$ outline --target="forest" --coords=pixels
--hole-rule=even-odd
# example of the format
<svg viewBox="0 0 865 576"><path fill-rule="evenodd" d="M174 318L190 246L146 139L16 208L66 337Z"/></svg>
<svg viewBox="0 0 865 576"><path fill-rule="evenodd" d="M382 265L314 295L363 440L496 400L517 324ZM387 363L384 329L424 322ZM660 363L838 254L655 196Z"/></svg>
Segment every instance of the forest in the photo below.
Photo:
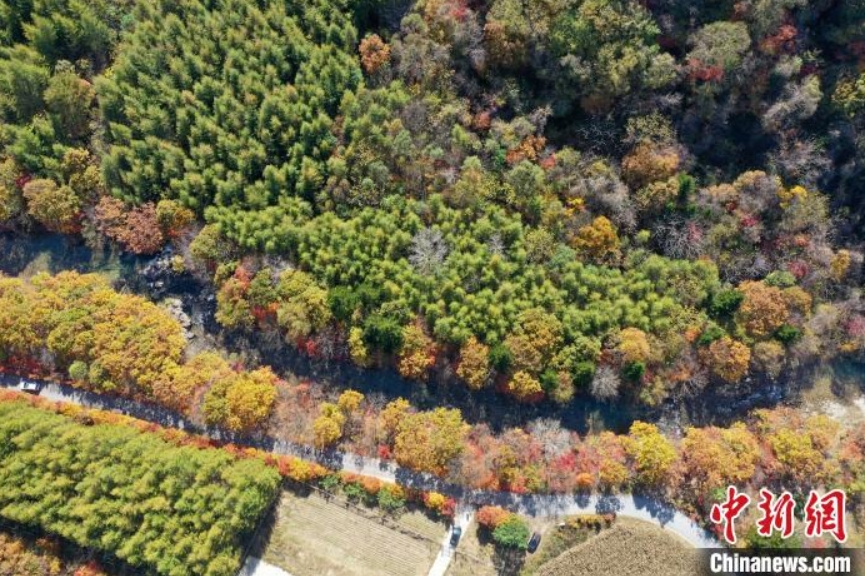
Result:
<svg viewBox="0 0 865 576"><path fill-rule="evenodd" d="M217 285L220 321L228 330L268 332L317 358L349 359L361 366L394 366L405 378L421 380L448 370L473 390L489 386L524 403L546 399L565 404L582 395L654 405L714 386L735 386L751 377L770 382L823 359L863 356L865 316L860 296L861 256L862 113L865 4L858 2L779 0L704 3L573 0L268 1L34 2L0 4L5 28L0 36L0 226L17 232L44 228L148 255L175 244L179 266Z"/></svg>
<svg viewBox="0 0 865 576"><path fill-rule="evenodd" d="M493 389L513 412L527 405L574 407L587 400L651 409L713 393L744 395L774 385L792 388L814 365L865 361L865 301L862 297L865 159L865 0L0 0L0 233L14 235L63 234L72 241L144 256L169 255L173 274L190 276L215 293L215 318L225 334L297 349L317 363L351 361L359 367L392 369L419 387L456 382L480 398ZM579 435L543 418L518 429L466 420L458 408L419 409L400 397L383 403L345 383L331 398L316 397L304 383L288 383L271 369L188 347L182 327L166 310L95 275L62 272L0 279L0 366L6 372L58 379L90 391L153 403L189 417L196 424L242 436L265 434L307 445L374 456L469 487L520 493L644 489L673 498L683 509L704 514L725 484L756 482L803 492L818 486L845 486L862 513L865 438L823 417L782 408L756 412L731 425L686 428L679 437L665 436L655 424L636 421L627 432ZM7 421L63 429L86 445L98 433L113 441L93 461L146 442L136 436L27 412ZM86 547L106 539L84 530L71 511L47 528ZM297 461L293 474L324 481L325 473ZM216 561L230 566L235 550L231 542ZM361 494L360 481L350 478L347 490ZM142 566L153 558L127 557Z"/></svg>
<svg viewBox="0 0 865 576"><path fill-rule="evenodd" d="M401 397L386 403L349 388L332 399L311 393L309 382L290 383L277 378L267 366L251 370L211 350L192 355L178 335L182 327L167 311L140 298L115 292L101 276L64 272L56 276L40 275L28 280L0 278L0 308L5 334L29 335L29 341L0 339L1 370L66 381L86 390L128 397L177 411L203 430L236 432L235 441L247 442L261 435L323 450L334 449L391 461L408 470L430 473L463 488L520 494L643 491L665 497L687 511L703 516L728 485L782 487L798 496L823 486L844 486L854 509L861 511L865 492L865 428L845 426L829 416L786 407L755 411L730 426L686 427L679 438L662 432L657 425L636 420L625 433L604 432L579 435L549 417L530 421L526 426L494 430L485 422L469 424L458 409L441 407L422 411ZM410 500L438 518L453 514L454 500L438 492L423 493L346 473L336 474L321 465L295 458L230 448L229 452L258 460L298 486L318 485L391 512L403 509ZM83 423L122 424L126 418L33 399L32 404ZM214 443L143 423L122 435L146 432L157 442L176 444L178 448L211 448ZM58 524L46 528L85 547L92 542ZM40 516L37 509L22 505L21 515L5 516L24 523ZM129 450L130 465L148 467L163 462L139 461L140 451ZM122 345L123 354L113 353L98 343L104 340ZM106 458L128 451L125 443ZM128 333L138 334L134 343L123 337ZM0 498L0 517L7 513ZM92 343L77 350L71 344ZM30 439L41 438L34 427ZM87 308L100 301L101 308Z"/></svg>
<svg viewBox="0 0 865 576"><path fill-rule="evenodd" d="M13 402L0 402L0 517L22 524L35 526L87 548L106 553L140 569L143 574L181 575L190 574L234 576L239 568L241 547L276 497L280 474L255 459L236 460L221 450L173 446L151 433L141 432L127 426L80 421Z"/></svg>

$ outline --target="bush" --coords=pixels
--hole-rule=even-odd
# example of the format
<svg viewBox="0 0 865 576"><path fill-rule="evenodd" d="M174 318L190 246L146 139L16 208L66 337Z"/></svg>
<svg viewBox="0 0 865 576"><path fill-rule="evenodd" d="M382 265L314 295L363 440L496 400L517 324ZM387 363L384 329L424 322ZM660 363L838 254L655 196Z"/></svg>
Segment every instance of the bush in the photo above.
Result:
<svg viewBox="0 0 865 576"><path fill-rule="evenodd" d="M626 364L623 368L623 373L625 377L633 381L639 381L643 376L645 374L646 368L645 364L642 362L631 362Z"/></svg>
<svg viewBox="0 0 865 576"><path fill-rule="evenodd" d="M364 330L363 334L365 342L372 347L379 349L386 353L392 353L397 351L401 347L403 340L403 333L402 326L395 320L379 315L373 315L368 317L364 325Z"/></svg>
<svg viewBox="0 0 865 576"><path fill-rule="evenodd" d="M70 366L68 370L69 377L73 380L81 382L87 379L89 373L89 369L86 363L81 361L74 361Z"/></svg>
<svg viewBox="0 0 865 576"><path fill-rule="evenodd" d="M491 365L499 372L505 372L510 368L513 362L513 358L512 354L508 348L502 344L497 344L489 350L489 360Z"/></svg>
<svg viewBox="0 0 865 576"><path fill-rule="evenodd" d="M491 530L493 530L510 517L511 513L499 506L483 506L477 511L476 518L477 522L482 526Z"/></svg>
<svg viewBox="0 0 865 576"><path fill-rule="evenodd" d="M530 532L529 528L525 522L515 514L511 514L508 518L494 529L492 536L496 545L506 548L525 550L530 536Z"/></svg>
<svg viewBox="0 0 865 576"><path fill-rule="evenodd" d="M383 511L393 513L405 507L406 503L406 499L405 492L398 485L385 485L378 491L378 503Z"/></svg>
<svg viewBox="0 0 865 576"><path fill-rule="evenodd" d="M717 292L712 299L709 308L711 315L716 318L729 318L739 307L744 298L744 294L737 290L730 289Z"/></svg>
<svg viewBox="0 0 865 576"><path fill-rule="evenodd" d="M784 324L776 330L774 334L775 338L786 345L790 345L799 339L802 335L800 330L788 324Z"/></svg>

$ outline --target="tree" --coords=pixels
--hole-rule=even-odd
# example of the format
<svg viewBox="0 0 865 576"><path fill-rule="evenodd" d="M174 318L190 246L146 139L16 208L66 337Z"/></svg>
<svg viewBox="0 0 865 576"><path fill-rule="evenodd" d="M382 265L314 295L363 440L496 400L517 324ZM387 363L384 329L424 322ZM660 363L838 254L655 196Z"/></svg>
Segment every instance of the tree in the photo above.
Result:
<svg viewBox="0 0 865 576"><path fill-rule="evenodd" d="M404 415L398 424L394 447L394 453L397 461L400 465L416 470L440 474L446 473L449 465L465 448L464 440L468 427L463 421L459 410L455 409L437 408L432 411Z"/></svg>
<svg viewBox="0 0 865 576"><path fill-rule="evenodd" d="M165 238L159 224L155 207L152 203L147 203L129 211L126 215L124 229L117 239L123 243L128 250L136 254L148 255L157 253L162 249L165 243Z"/></svg>
<svg viewBox="0 0 865 576"><path fill-rule="evenodd" d="M618 397L621 384L621 380L614 368L605 365L599 367L595 372L593 378L592 376L590 391L593 397L599 400L606 401L612 400Z"/></svg>
<svg viewBox="0 0 865 576"><path fill-rule="evenodd" d="M754 345L752 356L752 360L756 367L771 378L777 378L780 374L783 368L785 353L784 347L779 343L775 341L768 341L764 342L759 342Z"/></svg>
<svg viewBox="0 0 865 576"><path fill-rule="evenodd" d="M20 169L12 159L8 159L0 162L0 224L9 222L16 218L24 211L25 203L17 182Z"/></svg>
<svg viewBox="0 0 865 576"><path fill-rule="evenodd" d="M742 22L718 21L707 25L698 30L690 39L692 47L686 58L693 77L698 80L712 82L717 82L723 79L725 74L739 67L743 57L750 48L751 41L746 24Z"/></svg>
<svg viewBox="0 0 865 576"><path fill-rule="evenodd" d="M42 64L38 55L34 50L22 45L14 48L8 59L4 59L3 66L0 70L0 93L3 97L2 111L6 117L16 123L25 124L30 121L32 117L42 110L44 103L43 94L48 85L50 73Z"/></svg>
<svg viewBox="0 0 865 576"><path fill-rule="evenodd" d="M619 239L615 228L608 218L599 215L588 225L584 226L578 230L573 240L573 246L588 259L596 263L613 262L619 258Z"/></svg>
<svg viewBox="0 0 865 576"><path fill-rule="evenodd" d="M371 363L370 353L364 340L364 330L359 327L352 327L349 332L348 344L349 348L349 353L352 361L359 366L364 367L368 367Z"/></svg>
<svg viewBox="0 0 865 576"><path fill-rule="evenodd" d="M507 520L512 514L500 506L485 505L478 509L475 517L479 525L489 529L493 530Z"/></svg>
<svg viewBox="0 0 865 576"><path fill-rule="evenodd" d="M339 408L344 414L349 415L355 412L359 408L361 403L364 399L364 395L358 391L352 390L346 390L340 394L337 403Z"/></svg>
<svg viewBox="0 0 865 576"><path fill-rule="evenodd" d="M769 336L783 324L787 321L789 315L781 289L768 285L763 282L747 281L740 284L737 290L743 294L743 300L736 314L736 320L747 330L748 334L756 338L764 338Z"/></svg>
<svg viewBox="0 0 865 576"><path fill-rule="evenodd" d="M507 383L507 391L521 401L527 401L538 398L543 395L543 388L539 381L524 371L517 371Z"/></svg>
<svg viewBox="0 0 865 576"><path fill-rule="evenodd" d="M281 300L277 312L279 324L286 329L287 338L293 342L308 337L324 328L330 321L332 316L328 304L327 291L316 284L313 278L300 270L289 270L281 273L277 287L277 292Z"/></svg>
<svg viewBox="0 0 865 576"><path fill-rule="evenodd" d="M181 233L193 224L195 219L194 213L173 200L161 200L156 204L155 211L156 219L162 232L166 237L173 238L179 237Z"/></svg>
<svg viewBox="0 0 865 576"><path fill-rule="evenodd" d="M713 373L729 383L739 382L747 373L751 355L750 349L745 345L727 336L723 336L710 344L703 354Z"/></svg>
<svg viewBox="0 0 865 576"><path fill-rule="evenodd" d="M55 132L65 141L70 143L81 142L90 134L90 124L95 96L91 83L79 77L72 71L59 71L52 76L44 93L45 105L55 126Z"/></svg>
<svg viewBox="0 0 865 576"><path fill-rule="evenodd" d="M95 207L95 219L99 230L108 237L123 244L125 248L136 254L154 254L163 248L165 237L161 228L155 205L149 203L130 209L122 201L103 195Z"/></svg>
<svg viewBox="0 0 865 576"><path fill-rule="evenodd" d="M754 475L761 453L757 440L744 424L738 423L729 428L723 429L712 427L687 429L682 443L681 454L687 480L696 484L698 493L704 494L731 484L742 484L748 482Z"/></svg>
<svg viewBox="0 0 865 576"><path fill-rule="evenodd" d="M625 447L628 454L633 460L637 483L650 487L661 488L668 479L673 465L677 457L676 450L668 440L663 436L655 425L637 421L631 426Z"/></svg>
<svg viewBox="0 0 865 576"><path fill-rule="evenodd" d="M230 260L231 252L231 247L221 234L217 226L211 225L206 225L199 232L190 244L189 249L190 255L193 261L211 270L215 269L217 263Z"/></svg>
<svg viewBox="0 0 865 576"><path fill-rule="evenodd" d="M399 398L388 403L380 413L379 418L384 437L388 440L395 438L402 422L409 414L411 410L411 405L405 398Z"/></svg>
<svg viewBox="0 0 865 576"><path fill-rule="evenodd" d="M622 330L619 334L619 339L618 350L622 357L623 362L627 364L639 362L645 363L649 358L651 350L646 333L639 329L631 327Z"/></svg>
<svg viewBox="0 0 865 576"><path fill-rule="evenodd" d="M28 182L23 189L23 195L27 202L27 210L30 215L49 230L62 233L74 233L79 229L82 203L73 190L67 186L58 186L54 181L46 179L39 179Z"/></svg>
<svg viewBox="0 0 865 576"><path fill-rule="evenodd" d="M644 142L637 145L622 161L622 177L632 190L638 190L654 182L666 180L675 175L679 167L680 161L679 156L673 148L659 148L649 143Z"/></svg>
<svg viewBox="0 0 865 576"><path fill-rule="evenodd" d="M561 344L563 328L562 323L553 315L540 308L532 308L521 312L517 319L515 333L509 336L505 341L505 345L510 353L512 366L518 371L522 370L530 374L539 374L551 361L553 356Z"/></svg>
<svg viewBox="0 0 865 576"><path fill-rule="evenodd" d="M489 357L489 347L479 342L476 338L472 337L462 346L456 372L459 377L463 379L470 388L474 390L478 390L488 384L490 378L491 372Z"/></svg>
<svg viewBox="0 0 865 576"><path fill-rule="evenodd" d="M223 426L232 431L239 432L248 432L262 425L270 415L277 396L278 377L268 368L260 368L251 372L237 372L215 382L205 395L203 410L208 424Z"/></svg>
<svg viewBox="0 0 865 576"><path fill-rule="evenodd" d="M409 379L421 380L435 363L435 351L433 342L426 334L421 326L416 323L404 327L402 333L402 345L398 365L399 371L402 376Z"/></svg>
<svg viewBox="0 0 865 576"><path fill-rule="evenodd" d="M493 531L493 541L500 547L522 550L527 548L530 532L528 525L521 518L514 514L512 514L504 521L499 524Z"/></svg>
<svg viewBox="0 0 865 576"><path fill-rule="evenodd" d="M442 265L448 253L448 248L443 238L442 232L437 229L427 228L423 228L415 234L412 239L411 252L409 256L409 260L418 272L423 275L427 275L434 274Z"/></svg>
<svg viewBox="0 0 865 576"><path fill-rule="evenodd" d="M254 322L254 318L248 296L250 281L248 274L239 266L234 275L225 281L219 288L216 295L217 307L215 318L219 324L227 328L250 328Z"/></svg>
<svg viewBox="0 0 865 576"><path fill-rule="evenodd" d="M320 449L331 447L342 437L346 419L345 414L341 411L337 405L325 402L319 408L319 415L313 423L313 427L315 446Z"/></svg>
<svg viewBox="0 0 865 576"><path fill-rule="evenodd" d="M488 45L491 58L500 66L518 69L525 64L528 54L528 42L531 28L526 17L522 3L515 0L496 0L488 12L484 30L485 40Z"/></svg>
<svg viewBox="0 0 865 576"><path fill-rule="evenodd" d="M361 62L364 69L368 74L373 75L390 62L391 52L390 46L386 43L376 34L372 34L365 37L361 42L359 46L359 52L361 56Z"/></svg>
<svg viewBox="0 0 865 576"><path fill-rule="evenodd" d="M722 290L713 295L712 299L709 306L709 311L714 317L723 319L731 317L738 309L745 297L741 291L732 289Z"/></svg>
<svg viewBox="0 0 865 576"><path fill-rule="evenodd" d="M219 380L232 378L233 372L228 362L218 354L213 352L204 352L195 356L183 364L168 363L152 384L152 395L157 402L174 410L185 413L189 413L193 407L194 400L199 392L206 390Z"/></svg>
<svg viewBox="0 0 865 576"><path fill-rule="evenodd" d="M809 484L819 481L825 460L822 454L814 445L812 437L805 432L787 429L779 429L771 433L767 438L775 456L783 467L782 473L804 484Z"/></svg>
<svg viewBox="0 0 865 576"><path fill-rule="evenodd" d="M364 342L375 348L382 350L383 352L390 353L397 351L402 345L403 337L402 328L396 320L379 315L372 315L367 318L364 324L363 334Z"/></svg>

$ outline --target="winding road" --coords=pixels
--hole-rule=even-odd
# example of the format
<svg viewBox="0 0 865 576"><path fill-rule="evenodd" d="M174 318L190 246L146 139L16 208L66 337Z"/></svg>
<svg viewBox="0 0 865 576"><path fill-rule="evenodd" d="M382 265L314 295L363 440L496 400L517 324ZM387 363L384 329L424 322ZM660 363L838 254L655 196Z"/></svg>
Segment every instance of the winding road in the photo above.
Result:
<svg viewBox="0 0 865 576"><path fill-rule="evenodd" d="M402 468L389 461L336 451L319 451L309 447L267 437L238 437L217 429L203 430L180 415L164 408L118 397L102 395L51 382L28 380L41 386L40 396L48 400L76 404L84 407L117 412L167 427L177 428L216 439L254 447L282 455L290 455L316 461L330 469L347 471L422 490L433 490L454 498L463 508L486 505L498 505L527 516L557 518L575 514L608 513L650 522L676 534L698 549L719 547L717 540L706 530L670 505L653 498L629 493L611 494L545 494L521 495L504 492L473 490L445 481L438 477ZM0 374L0 388L18 389L24 378Z"/></svg>

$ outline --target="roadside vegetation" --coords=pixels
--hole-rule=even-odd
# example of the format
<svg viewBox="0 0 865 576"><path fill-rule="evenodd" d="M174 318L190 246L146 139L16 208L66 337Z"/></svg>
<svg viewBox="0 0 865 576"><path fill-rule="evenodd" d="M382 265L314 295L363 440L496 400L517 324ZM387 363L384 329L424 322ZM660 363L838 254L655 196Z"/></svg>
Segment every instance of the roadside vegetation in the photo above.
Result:
<svg viewBox="0 0 865 576"><path fill-rule="evenodd" d="M87 558L88 555L79 548L70 545L66 542L55 537L45 537L23 536L19 526L6 526L0 523L0 573L5 576L34 575L57 576L108 576L109 572L103 569L97 561Z"/></svg>
<svg viewBox="0 0 865 576"><path fill-rule="evenodd" d="M653 424L636 421L627 434L603 433L581 437L553 422L541 420L526 429L514 428L495 434L484 424L468 425L458 409L418 410L402 398L377 406L358 391L346 390L332 401L311 398L304 383L289 386L265 367L252 370L230 364L212 351L184 359L180 325L165 311L137 297L116 293L98 276L63 273L56 276L38 275L30 281L0 278L0 320L12 328L0 334L0 348L5 368L17 373L25 366L36 374L63 378L87 389L143 398L194 416L201 423L249 433L264 432L296 442L326 448L366 446L360 453L393 460L406 469L435 474L466 487L522 493L641 490L669 498L701 518L729 485L778 485L799 494L827 486L845 486L854 509L859 509L865 470L865 436L860 428L846 429L826 415L807 415L790 407L754 411L746 421L726 427L687 428L680 440L668 438ZM302 482L326 481L355 499L371 499L384 508L398 509L408 495L344 475L331 477L325 468L288 458L285 463L287 474ZM263 389L282 415L299 412L290 433L268 423L274 416L255 395ZM442 495L415 495L432 514L452 515L453 501ZM214 419L214 405L229 416ZM75 366L90 366L77 375ZM166 403L151 391L161 390ZM99 367L92 381L91 367ZM257 375L269 375L263 384Z"/></svg>

